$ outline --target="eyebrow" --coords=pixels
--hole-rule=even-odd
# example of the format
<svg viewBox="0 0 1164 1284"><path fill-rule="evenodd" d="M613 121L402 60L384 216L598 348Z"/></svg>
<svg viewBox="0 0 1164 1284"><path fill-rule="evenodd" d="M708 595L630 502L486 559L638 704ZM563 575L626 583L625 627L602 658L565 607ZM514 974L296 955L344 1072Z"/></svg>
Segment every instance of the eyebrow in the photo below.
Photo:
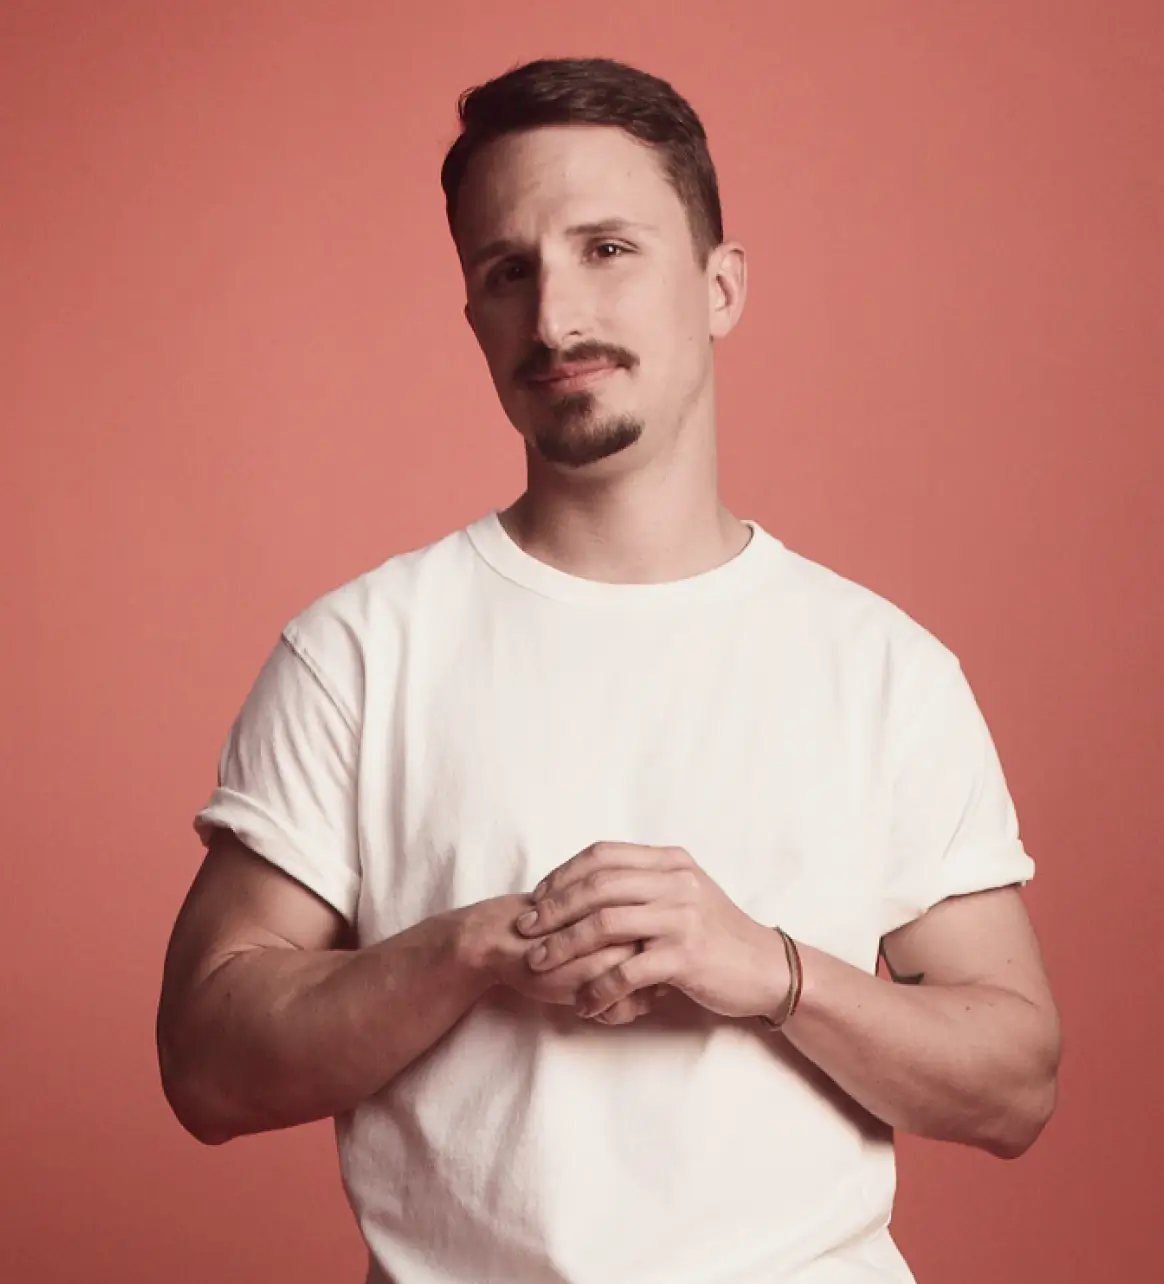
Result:
<svg viewBox="0 0 1164 1284"><path fill-rule="evenodd" d="M567 229L567 236L577 238L645 232L649 233L656 230L652 225L615 217L597 221L574 225ZM517 242L504 238L490 242L473 253L466 263L467 270L472 270L491 259L522 251L526 247Z"/></svg>

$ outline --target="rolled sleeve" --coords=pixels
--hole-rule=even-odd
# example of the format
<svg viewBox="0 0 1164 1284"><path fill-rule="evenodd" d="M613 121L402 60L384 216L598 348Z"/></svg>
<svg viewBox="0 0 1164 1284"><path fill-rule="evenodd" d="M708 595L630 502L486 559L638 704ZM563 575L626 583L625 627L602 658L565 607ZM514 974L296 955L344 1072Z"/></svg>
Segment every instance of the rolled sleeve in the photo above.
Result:
<svg viewBox="0 0 1164 1284"><path fill-rule="evenodd" d="M204 844L218 828L232 830L244 844L320 896L350 922L354 922L361 883L356 804L357 731L354 718L329 689L320 673L288 630L267 659L230 732L220 758L217 787L193 823Z"/></svg>
<svg viewBox="0 0 1164 1284"><path fill-rule="evenodd" d="M892 792L884 933L904 925L948 897L1030 882L1036 868L1020 837L1017 816L990 731L959 663L950 655L935 680L898 763Z"/></svg>

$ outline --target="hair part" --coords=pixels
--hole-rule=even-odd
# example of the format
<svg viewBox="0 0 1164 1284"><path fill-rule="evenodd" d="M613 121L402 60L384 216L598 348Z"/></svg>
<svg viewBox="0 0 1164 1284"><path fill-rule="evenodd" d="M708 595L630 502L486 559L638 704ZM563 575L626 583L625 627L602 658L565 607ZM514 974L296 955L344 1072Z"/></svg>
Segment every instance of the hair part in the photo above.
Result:
<svg viewBox="0 0 1164 1284"><path fill-rule="evenodd" d="M542 127L569 125L605 126L618 129L657 152L665 175L684 206L699 261L705 265L711 251L724 241L722 213L716 175L703 125L691 105L664 80L613 60L593 57L589 59L543 59L524 64L461 94L457 105L461 132L447 153L440 172L449 227L454 229L459 193L468 164L476 153L499 137Z"/></svg>

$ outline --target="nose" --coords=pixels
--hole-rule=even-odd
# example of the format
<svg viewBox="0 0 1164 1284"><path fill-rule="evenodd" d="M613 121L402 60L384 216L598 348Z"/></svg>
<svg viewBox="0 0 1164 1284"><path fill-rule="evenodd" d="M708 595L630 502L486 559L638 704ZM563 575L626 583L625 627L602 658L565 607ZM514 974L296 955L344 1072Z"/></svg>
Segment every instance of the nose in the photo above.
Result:
<svg viewBox="0 0 1164 1284"><path fill-rule="evenodd" d="M552 350L559 350L571 342L585 337L585 303L580 281L567 265L546 263L543 259L538 273L535 326L535 337L546 347Z"/></svg>

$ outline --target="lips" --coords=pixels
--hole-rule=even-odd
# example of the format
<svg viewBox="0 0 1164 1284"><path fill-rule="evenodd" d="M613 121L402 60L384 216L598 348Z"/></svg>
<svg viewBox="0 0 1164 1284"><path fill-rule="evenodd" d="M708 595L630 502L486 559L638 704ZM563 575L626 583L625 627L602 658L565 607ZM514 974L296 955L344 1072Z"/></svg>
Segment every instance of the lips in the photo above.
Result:
<svg viewBox="0 0 1164 1284"><path fill-rule="evenodd" d="M577 363L558 367L546 374L532 378L530 382L536 386L558 390L568 390L586 385L614 371L619 367L609 361Z"/></svg>

